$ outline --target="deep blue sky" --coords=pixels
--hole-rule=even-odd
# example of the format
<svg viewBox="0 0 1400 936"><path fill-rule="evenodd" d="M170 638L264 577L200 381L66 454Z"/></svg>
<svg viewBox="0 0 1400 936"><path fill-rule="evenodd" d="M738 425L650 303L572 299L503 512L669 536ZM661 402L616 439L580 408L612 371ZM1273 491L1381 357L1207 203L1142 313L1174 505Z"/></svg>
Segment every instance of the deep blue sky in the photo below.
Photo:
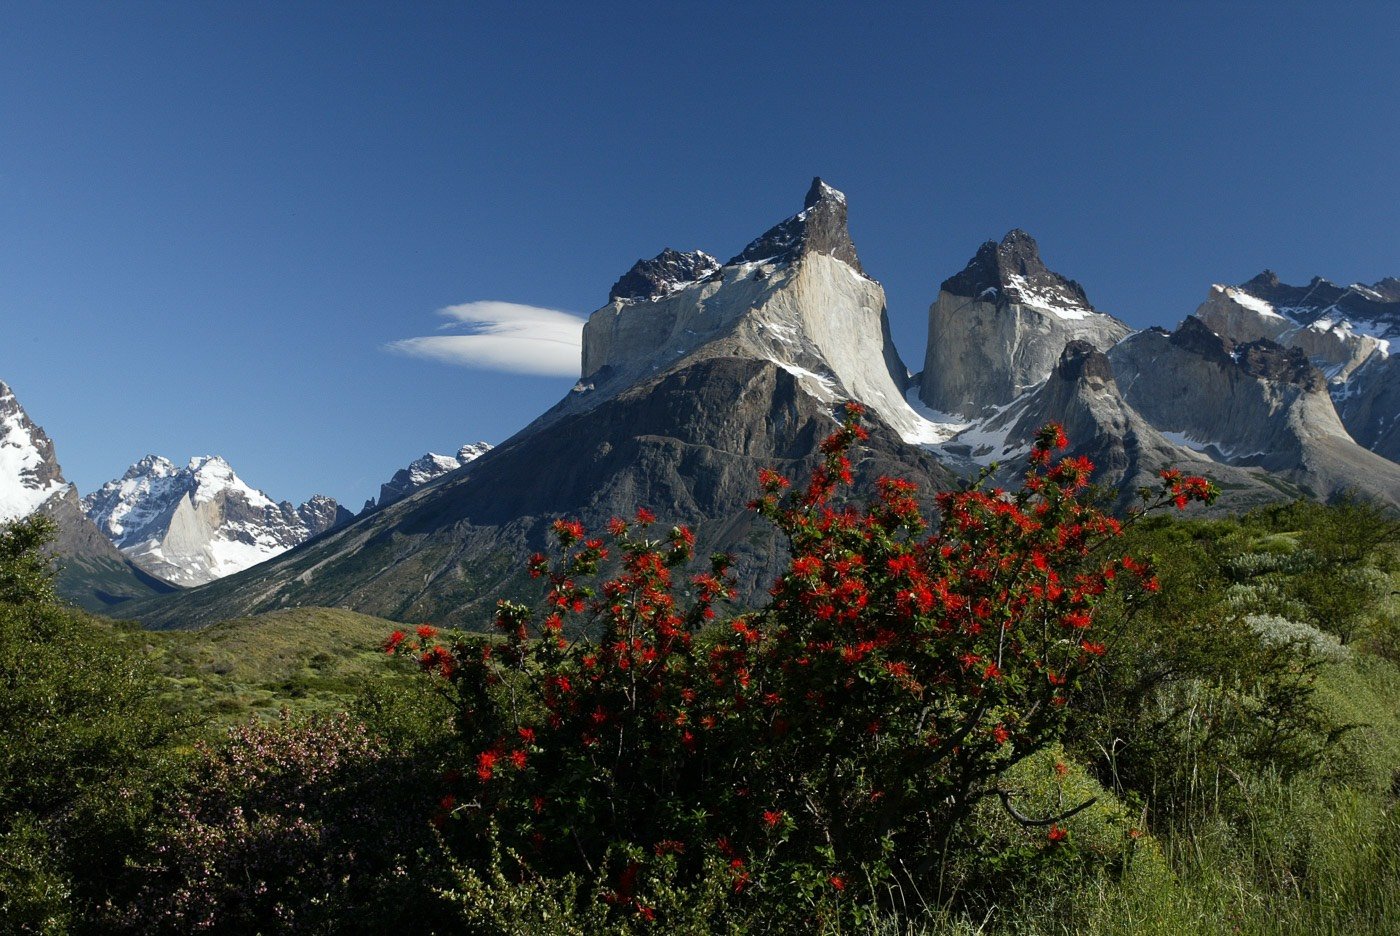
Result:
<svg viewBox="0 0 1400 936"><path fill-rule="evenodd" d="M42 1L0 5L0 376L55 439L66 472L85 494L144 454L224 454L246 480L280 499L326 492L357 508L395 468L426 450L506 437L564 394L573 381L477 370L385 352L386 342L435 333L444 306L493 299L585 314L603 303L610 283L636 259L668 245L727 256L798 207L812 175L820 174L849 194L853 233L866 268L886 285L896 342L912 369L921 366L926 310L940 280L958 270L981 242L1018 225L1035 234L1050 265L1084 284L1093 303L1135 325L1173 324L1196 307L1213 281L1240 281L1269 266L1293 282L1318 274L1347 282L1400 274L1400 4L979 3L894 5L626 4L61 3Z"/></svg>

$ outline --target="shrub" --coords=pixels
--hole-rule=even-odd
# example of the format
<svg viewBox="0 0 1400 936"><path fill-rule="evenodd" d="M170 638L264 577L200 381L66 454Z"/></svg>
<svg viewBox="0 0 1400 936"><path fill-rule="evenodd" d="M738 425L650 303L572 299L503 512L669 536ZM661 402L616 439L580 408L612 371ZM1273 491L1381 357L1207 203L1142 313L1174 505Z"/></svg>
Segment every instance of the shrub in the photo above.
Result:
<svg viewBox="0 0 1400 936"><path fill-rule="evenodd" d="M0 528L0 752L0 932L53 932L82 927L92 908L123 885L125 858L139 837L168 767L165 746L174 729L157 702L156 683L141 659L119 646L100 624L61 604L53 595L51 558L43 551L54 533L51 520L38 515Z"/></svg>
<svg viewBox="0 0 1400 936"><path fill-rule="evenodd" d="M708 627L715 602L728 593L722 555L676 594L675 572L691 558L693 535L680 526L653 540L651 513L611 521L606 542L572 520L555 523L559 557L533 556L530 573L548 579L547 607L539 619L523 606L503 602L496 618L506 642L440 644L432 627L391 635L388 650L410 651L457 692L463 758L435 818L470 868L512 855L510 875L591 878L610 867L607 898L622 914L649 920L659 910L639 884L660 861L674 866L680 880L701 880L716 860L726 864L731 891L764 904L769 925L816 928L853 909L844 892L858 879L926 886L970 812L990 796L1011 803L996 781L1004 771L1057 739L1073 692L1106 649L1095 629L1096 608L1111 593L1132 605L1159 587L1150 567L1105 550L1122 525L1088 504L1089 461L1051 457L1066 442L1057 426L1040 434L1022 491L970 489L939 495L939 528L929 536L909 482L881 478L875 501L864 509L838 503L837 495L851 480L849 453L864 436L853 407L841 429L822 445L826 460L802 489L766 470L753 508L774 522L788 539L791 559L766 608ZM1208 483L1167 472L1161 502L1213 499ZM1064 837L1057 823L1022 816L1041 830L1038 847L1054 849ZM589 584L615 551L621 571L596 588Z"/></svg>
<svg viewBox="0 0 1400 936"><path fill-rule="evenodd" d="M426 779L395 759L390 748L347 715L293 719L285 710L280 720L269 725L256 720L232 729L223 745L201 744L193 774L166 809L162 825L142 863L147 877L138 900L114 914L115 924L136 932L376 932L391 924L427 927L434 919L417 853L431 843L421 812L426 803L411 792L423 789Z"/></svg>

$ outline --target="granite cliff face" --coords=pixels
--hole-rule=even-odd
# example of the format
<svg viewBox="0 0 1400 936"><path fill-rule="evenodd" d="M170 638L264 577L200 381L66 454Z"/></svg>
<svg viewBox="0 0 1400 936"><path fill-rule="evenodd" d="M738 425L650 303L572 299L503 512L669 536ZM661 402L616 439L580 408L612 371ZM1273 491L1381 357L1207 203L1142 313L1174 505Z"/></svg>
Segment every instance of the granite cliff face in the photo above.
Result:
<svg viewBox="0 0 1400 936"><path fill-rule="evenodd" d="M1135 334L1108 352L1117 373L1124 374L1123 392L1129 403L1160 430L1228 465L1259 467L1298 486L1306 494L1325 499L1350 491L1391 504L1400 502L1400 466L1356 444L1344 427L1329 396L1325 376L1311 365L1301 348L1286 348L1267 338L1238 344L1214 332L1201 319L1191 316L1173 333L1155 329Z"/></svg>
<svg viewBox="0 0 1400 936"><path fill-rule="evenodd" d="M1277 482L1261 471L1240 469L1217 463L1207 456L1168 439L1129 404L1120 392L1109 357L1084 340L1070 341L1051 374L1041 385L964 431L937 450L966 473L998 462L997 481L1014 488L1029 465L1028 454L1038 431L1049 422L1061 422L1072 445L1068 455L1088 457L1095 466L1091 481L1114 492L1114 506L1121 510L1139 503L1136 493L1140 487L1159 488L1159 471L1173 467L1192 473L1208 473L1223 490L1218 509L1244 509L1299 492Z"/></svg>
<svg viewBox="0 0 1400 936"><path fill-rule="evenodd" d="M582 377L573 394L543 418L547 421L601 405L623 390L681 364L719 356L771 361L795 376L811 394L824 401L861 400L910 443L940 442L950 431L920 416L904 398L909 374L890 337L884 292L879 283L864 274L846 228L846 197L817 178L806 196L803 211L771 228L721 268L691 282L673 282L664 295L641 301L616 297L589 317L583 332Z"/></svg>
<svg viewBox="0 0 1400 936"><path fill-rule="evenodd" d="M55 552L62 557L55 585L62 596L88 610L108 612L125 601L170 592L174 587L143 572L120 554L99 532L82 511L76 488L65 480L53 443L44 430L33 422L8 386L0 381L0 524L21 519L36 513L46 514L56 522Z"/></svg>
<svg viewBox="0 0 1400 936"><path fill-rule="evenodd" d="M1042 260L1035 240L1023 231L1013 229L1000 243L989 241L982 245L963 271L944 281L929 311L927 345L918 398L935 411L977 418L1009 403L1050 376L1066 344L1081 340L1104 352L1131 331L1124 323L1093 308L1080 284L1048 269Z"/></svg>
<svg viewBox="0 0 1400 936"><path fill-rule="evenodd" d="M845 228L845 197L819 180L813 184L801 212L771 228L718 270L663 254L658 265L630 270L585 327L580 384L559 404L502 445L408 496L257 568L140 610L156 624L186 626L238 614L302 604L333 604L400 619L483 626L498 597L529 595L532 584L523 576L522 557L547 545L549 524L559 516L577 517L591 528L647 505L667 524L681 522L695 526L700 553L732 551L740 590L747 599L763 594L780 567L783 551L772 529L747 509L760 467L774 467L800 476L816 464L818 442L834 428L840 403L855 398L870 408L871 437L855 470L867 483L882 473L911 477L930 495L956 480L934 457L906 440L938 437L939 429L920 417L903 397L908 374L889 340L883 290L862 271Z"/></svg>
<svg viewBox="0 0 1400 936"><path fill-rule="evenodd" d="M1207 300L1194 314L1212 330L1237 344L1265 338L1287 347L1300 349L1324 375L1340 419L1357 443L1391 460L1400 460L1400 366L1393 351L1400 338L1400 281L1389 277L1369 286L1357 284L1345 288L1316 277L1306 286L1284 285L1274 273L1267 271L1238 286L1213 286Z"/></svg>

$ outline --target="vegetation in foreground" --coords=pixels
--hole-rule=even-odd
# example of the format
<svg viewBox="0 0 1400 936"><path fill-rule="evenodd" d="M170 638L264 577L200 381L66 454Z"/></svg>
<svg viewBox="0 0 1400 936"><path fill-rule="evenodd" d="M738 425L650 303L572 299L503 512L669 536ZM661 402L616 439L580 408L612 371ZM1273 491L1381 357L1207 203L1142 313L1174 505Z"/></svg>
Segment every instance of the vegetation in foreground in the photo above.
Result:
<svg viewBox="0 0 1400 936"><path fill-rule="evenodd" d="M647 514L615 523L606 541L564 522L559 555L530 563L551 588L549 608L502 607L499 638L410 629L389 638L374 619L308 609L191 634L155 635L104 625L60 605L50 590L42 520L15 524L0 534L0 931L22 932L375 932L394 924L422 932L1285 933L1400 932L1400 581L1394 520L1361 505L1288 504L1231 520L1145 518L1121 533L1087 504L1084 465L1043 459L1029 495L1019 502L976 492L944 496L936 531L926 535L905 486L890 481L869 510L840 504L842 460L860 433L853 421L828 447L828 469L794 495L769 474L756 504L790 536L794 559L766 609L722 614L723 564L690 578L685 530L661 532ZM1205 487L1173 477L1167 497L1204 497Z"/></svg>

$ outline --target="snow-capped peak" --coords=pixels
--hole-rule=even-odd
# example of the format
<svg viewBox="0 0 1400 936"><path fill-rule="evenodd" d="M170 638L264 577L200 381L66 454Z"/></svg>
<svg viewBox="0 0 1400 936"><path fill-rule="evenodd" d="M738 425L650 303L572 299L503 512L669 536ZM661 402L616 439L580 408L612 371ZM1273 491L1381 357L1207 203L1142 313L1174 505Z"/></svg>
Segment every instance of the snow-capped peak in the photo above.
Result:
<svg viewBox="0 0 1400 936"><path fill-rule="evenodd" d="M8 386L0 381L0 523L28 516L52 497L68 488L54 455L52 443L42 429L31 421Z"/></svg>
<svg viewBox="0 0 1400 936"><path fill-rule="evenodd" d="M390 480L381 485L379 499L366 502L365 510L380 508L400 500L434 480L469 463L492 449L492 444L484 442L464 444L454 456L428 452L396 472Z"/></svg>
<svg viewBox="0 0 1400 936"><path fill-rule="evenodd" d="M195 456L182 468L162 456L148 455L132 466L119 480L110 481L81 500L84 512L124 554L151 573L182 585L200 584L252 566L346 520L350 515L329 498L318 495L299 507L275 501L241 480L225 458L211 455Z"/></svg>

